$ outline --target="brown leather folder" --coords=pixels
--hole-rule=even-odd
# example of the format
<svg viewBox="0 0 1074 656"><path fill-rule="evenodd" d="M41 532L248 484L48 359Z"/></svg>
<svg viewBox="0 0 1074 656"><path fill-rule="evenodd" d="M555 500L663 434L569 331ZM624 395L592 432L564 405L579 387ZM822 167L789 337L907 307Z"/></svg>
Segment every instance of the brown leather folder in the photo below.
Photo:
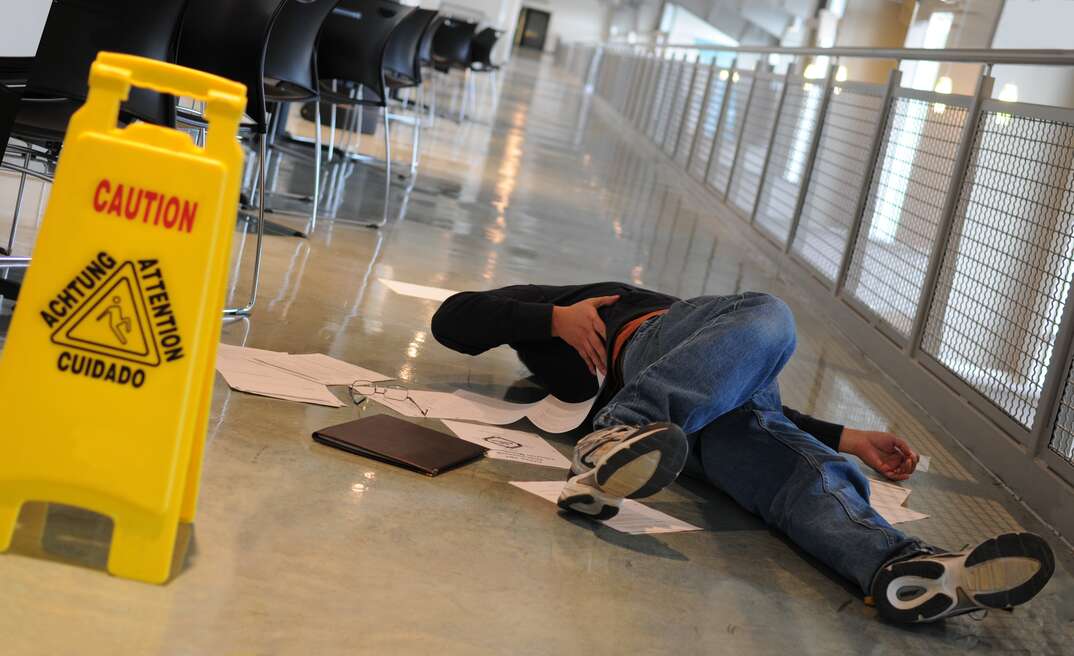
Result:
<svg viewBox="0 0 1074 656"><path fill-rule="evenodd" d="M316 431L312 437L319 443L358 455L382 461L433 476L483 456L487 452L485 448L443 433L385 414L379 414Z"/></svg>

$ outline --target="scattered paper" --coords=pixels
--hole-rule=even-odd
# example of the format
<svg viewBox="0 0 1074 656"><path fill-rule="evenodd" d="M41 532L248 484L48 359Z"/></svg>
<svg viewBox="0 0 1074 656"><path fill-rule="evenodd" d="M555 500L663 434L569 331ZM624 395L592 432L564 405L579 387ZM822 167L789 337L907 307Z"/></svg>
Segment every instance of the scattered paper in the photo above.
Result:
<svg viewBox="0 0 1074 656"><path fill-rule="evenodd" d="M635 535L644 534L656 534L702 530L701 528L682 521L633 500L627 499L623 503L618 514L609 520L602 520L601 523L621 532ZM536 495L555 504L566 481L536 481L534 482L511 482L511 485Z"/></svg>
<svg viewBox="0 0 1074 656"><path fill-rule="evenodd" d="M442 302L458 292L454 290L418 285L382 278L378 280L396 293L401 295L437 301Z"/></svg>
<svg viewBox="0 0 1074 656"><path fill-rule="evenodd" d="M870 504L881 516L891 524L913 521L927 518L928 515L912 510L904 506L912 490L889 483L870 479Z"/></svg>
<svg viewBox="0 0 1074 656"><path fill-rule="evenodd" d="M497 427L444 420L443 423L460 438L488 449L486 456L495 459L508 460L565 469L570 469L570 461L539 435Z"/></svg>
<svg viewBox="0 0 1074 656"><path fill-rule="evenodd" d="M520 404L492 398L461 390L451 393L410 390L406 400L390 399L385 395L371 395L370 398L408 417L420 417L455 420L496 425L506 425L527 418L540 429L550 433L565 433L577 427L584 421L596 399L581 403L566 403L551 396L534 403Z"/></svg>
<svg viewBox="0 0 1074 656"><path fill-rule="evenodd" d="M930 468L931 462L930 456L926 455L920 455L919 460L916 471L923 472L928 472Z"/></svg>
<svg viewBox="0 0 1074 656"><path fill-rule="evenodd" d="M261 362L324 385L350 385L359 380L374 382L391 380L392 377L318 353L308 354L278 354L260 355L256 359Z"/></svg>
<svg viewBox="0 0 1074 656"><path fill-rule="evenodd" d="M230 387L236 390L252 394L285 400L335 407L345 406L324 385L266 364L258 359L284 355L277 352L219 344L216 367Z"/></svg>

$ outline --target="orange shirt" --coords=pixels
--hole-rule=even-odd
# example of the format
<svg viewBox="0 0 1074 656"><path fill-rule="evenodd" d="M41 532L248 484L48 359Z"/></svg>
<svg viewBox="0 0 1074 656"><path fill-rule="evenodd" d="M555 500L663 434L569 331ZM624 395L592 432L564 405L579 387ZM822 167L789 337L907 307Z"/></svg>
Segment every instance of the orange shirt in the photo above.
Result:
<svg viewBox="0 0 1074 656"><path fill-rule="evenodd" d="M664 315L669 311L666 309L651 312L643 315L625 324L616 336L613 344L611 362L612 367L616 368L622 348L644 322L651 318Z"/></svg>

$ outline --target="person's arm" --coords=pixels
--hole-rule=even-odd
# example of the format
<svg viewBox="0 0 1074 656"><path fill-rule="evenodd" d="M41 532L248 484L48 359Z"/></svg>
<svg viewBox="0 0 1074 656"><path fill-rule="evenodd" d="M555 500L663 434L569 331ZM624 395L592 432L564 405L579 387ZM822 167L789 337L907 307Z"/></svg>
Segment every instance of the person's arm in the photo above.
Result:
<svg viewBox="0 0 1074 656"><path fill-rule="evenodd" d="M432 318L432 331L435 338L444 346L469 355L478 355L488 350L505 344L548 339L552 338L552 324L553 304L547 301L551 295L547 288L534 285L520 285L483 292L461 292L446 299Z"/></svg>
<svg viewBox="0 0 1074 656"><path fill-rule="evenodd" d="M843 425L827 422L797 411L786 406L782 406L784 415L801 430L815 437L820 441L835 451L840 451L840 443L844 429Z"/></svg>

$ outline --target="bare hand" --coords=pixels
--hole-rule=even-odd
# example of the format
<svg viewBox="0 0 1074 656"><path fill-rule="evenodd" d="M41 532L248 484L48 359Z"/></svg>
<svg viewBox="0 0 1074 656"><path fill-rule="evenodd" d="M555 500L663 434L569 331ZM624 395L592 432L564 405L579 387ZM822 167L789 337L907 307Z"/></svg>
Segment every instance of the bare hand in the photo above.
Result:
<svg viewBox="0 0 1074 656"><path fill-rule="evenodd" d="M561 338L577 351L593 375L598 373L606 375L606 351L605 347L606 333L605 325L597 313L597 308L613 304L621 298L617 295L586 299L570 306L557 306L553 307L552 328L552 335Z"/></svg>
<svg viewBox="0 0 1074 656"><path fill-rule="evenodd" d="M858 430L849 428L844 428L840 442L840 450L856 456L879 473L891 480L900 481L907 480L915 470L920 458L919 454L913 450L905 440L891 433Z"/></svg>

